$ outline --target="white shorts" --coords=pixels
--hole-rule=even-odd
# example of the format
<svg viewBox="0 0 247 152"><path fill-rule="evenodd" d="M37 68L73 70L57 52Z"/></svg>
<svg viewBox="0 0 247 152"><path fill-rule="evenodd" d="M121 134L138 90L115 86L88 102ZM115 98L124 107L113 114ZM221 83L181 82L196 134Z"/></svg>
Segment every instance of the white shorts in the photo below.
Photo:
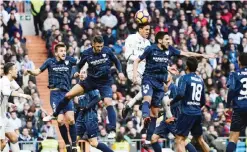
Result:
<svg viewBox="0 0 247 152"><path fill-rule="evenodd" d="M145 62L140 62L138 66L137 72L138 71L137 81L139 85L141 85L142 77L143 74L145 69ZM128 61L127 65L127 69L126 70L128 78L129 79L133 82L133 63L129 63Z"/></svg>
<svg viewBox="0 0 247 152"><path fill-rule="evenodd" d="M15 132L14 125L12 121L7 118L0 118L0 139L5 139L5 133L14 132Z"/></svg>

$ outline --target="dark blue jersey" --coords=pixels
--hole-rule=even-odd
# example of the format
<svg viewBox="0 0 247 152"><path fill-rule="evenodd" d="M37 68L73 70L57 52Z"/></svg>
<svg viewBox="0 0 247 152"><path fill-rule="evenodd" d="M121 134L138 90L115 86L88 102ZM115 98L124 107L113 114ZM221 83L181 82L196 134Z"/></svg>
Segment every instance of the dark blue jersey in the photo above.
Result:
<svg viewBox="0 0 247 152"><path fill-rule="evenodd" d="M240 111L247 112L247 67L246 67L230 74L229 77L227 84L229 89L228 93L227 102L227 108L229 108L232 102L233 109L236 111Z"/></svg>
<svg viewBox="0 0 247 152"><path fill-rule="evenodd" d="M100 79L104 78L108 78L111 77L111 68L113 64L114 63L119 72L122 72L122 68L120 62L113 53L113 51L111 48L107 47L103 47L100 53L95 53L93 52L93 48L90 48L86 50L81 53L81 59L79 65L78 63L78 68L81 69L85 63L88 63L88 77L96 78L100 78Z"/></svg>
<svg viewBox="0 0 247 152"><path fill-rule="evenodd" d="M180 51L171 46L169 46L168 50L162 50L156 45L158 44L153 44L153 45L146 47L143 54L139 57L142 60L146 59L146 64L144 74L144 76L151 77L156 79L159 81L167 81L167 68L170 62L171 57L176 55L180 55Z"/></svg>
<svg viewBox="0 0 247 152"><path fill-rule="evenodd" d="M98 90L93 90L91 91L90 91L78 97L79 105L78 105L81 109L88 108L87 110L79 112L80 118L81 119L83 120L81 121L86 121L94 119L94 120L97 119L97 104L100 100L100 95Z"/></svg>
<svg viewBox="0 0 247 152"><path fill-rule="evenodd" d="M58 88L64 90L69 91L71 87L71 74L72 68L75 64L76 66L76 59L68 56L64 59L66 60L57 61L56 58L51 58L47 59L44 63L40 68L41 72L42 72L48 68L49 86L47 87L52 88Z"/></svg>
<svg viewBox="0 0 247 152"><path fill-rule="evenodd" d="M202 79L197 75L195 73L191 73L183 76L179 79L178 86L177 96L175 97L174 102L181 100L181 111L183 114L192 115L201 115L201 108L204 104L205 106L205 100L204 83Z"/></svg>

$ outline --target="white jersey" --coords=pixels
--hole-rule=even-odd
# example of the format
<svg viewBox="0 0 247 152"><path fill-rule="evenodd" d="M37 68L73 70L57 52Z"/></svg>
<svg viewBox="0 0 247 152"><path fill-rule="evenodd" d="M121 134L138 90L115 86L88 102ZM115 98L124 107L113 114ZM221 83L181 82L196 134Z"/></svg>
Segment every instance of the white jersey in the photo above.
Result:
<svg viewBox="0 0 247 152"><path fill-rule="evenodd" d="M127 61L127 69L126 71L129 79L132 80L133 76L133 66L134 60L135 60L141 55L144 53L144 50L146 47L151 45L149 40L144 38L137 32L138 33L129 35L125 41L125 54L124 54ZM145 62L143 61L139 63L138 67L138 71L140 78L138 81L140 84L141 78L141 76L143 73L145 69Z"/></svg>
<svg viewBox="0 0 247 152"><path fill-rule="evenodd" d="M20 87L16 82L15 80L11 81L7 78L9 77L3 76L0 80L0 93L1 91L0 97L1 101L0 102L0 118L4 118L6 117L8 102L9 96L11 96L12 91L18 90Z"/></svg>
<svg viewBox="0 0 247 152"><path fill-rule="evenodd" d="M149 40L144 38L137 32L138 33L129 35L125 41L125 55L124 53L126 60L128 60L133 61L138 58L138 57L144 53L144 49L148 46L150 46L150 42Z"/></svg>

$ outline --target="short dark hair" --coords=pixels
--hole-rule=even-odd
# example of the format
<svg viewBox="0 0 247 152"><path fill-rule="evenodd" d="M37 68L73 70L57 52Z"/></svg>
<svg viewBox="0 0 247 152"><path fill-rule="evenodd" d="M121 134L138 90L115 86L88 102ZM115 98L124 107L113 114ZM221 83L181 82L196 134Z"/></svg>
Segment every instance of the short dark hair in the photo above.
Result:
<svg viewBox="0 0 247 152"><path fill-rule="evenodd" d="M145 27L146 26L151 25L148 23L140 23L138 24L137 25L138 32L140 28L141 29Z"/></svg>
<svg viewBox="0 0 247 152"><path fill-rule="evenodd" d="M93 43L104 43L104 40L102 36L98 35L93 38Z"/></svg>
<svg viewBox="0 0 247 152"><path fill-rule="evenodd" d="M9 62L5 64L4 67L4 73L6 76L15 64L11 62Z"/></svg>
<svg viewBox="0 0 247 152"><path fill-rule="evenodd" d="M239 61L241 66L247 66L247 53L243 52L241 53L240 53L239 57Z"/></svg>
<svg viewBox="0 0 247 152"><path fill-rule="evenodd" d="M187 63L186 61L187 68L188 68L190 72L196 72L198 66L198 62L196 58L194 57L191 57L187 58Z"/></svg>
<svg viewBox="0 0 247 152"><path fill-rule="evenodd" d="M65 47L66 49L66 45L63 43L58 43L55 47L55 52L57 52L59 48L64 48Z"/></svg>
<svg viewBox="0 0 247 152"><path fill-rule="evenodd" d="M158 42L159 39L163 39L165 35L170 35L166 32L161 31L159 32L155 35L155 43L159 43Z"/></svg>

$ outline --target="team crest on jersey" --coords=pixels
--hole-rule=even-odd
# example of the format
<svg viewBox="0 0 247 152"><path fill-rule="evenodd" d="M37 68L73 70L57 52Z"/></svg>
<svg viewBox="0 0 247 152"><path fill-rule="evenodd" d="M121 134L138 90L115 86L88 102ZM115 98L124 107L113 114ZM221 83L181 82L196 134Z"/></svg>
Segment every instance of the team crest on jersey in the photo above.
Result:
<svg viewBox="0 0 247 152"><path fill-rule="evenodd" d="M69 63L69 61L67 60L65 60L65 64L68 65Z"/></svg>
<svg viewBox="0 0 247 152"><path fill-rule="evenodd" d="M165 51L166 55L169 55L169 51Z"/></svg>
<svg viewBox="0 0 247 152"><path fill-rule="evenodd" d="M105 59L106 55L106 54L102 54L102 55Z"/></svg>

